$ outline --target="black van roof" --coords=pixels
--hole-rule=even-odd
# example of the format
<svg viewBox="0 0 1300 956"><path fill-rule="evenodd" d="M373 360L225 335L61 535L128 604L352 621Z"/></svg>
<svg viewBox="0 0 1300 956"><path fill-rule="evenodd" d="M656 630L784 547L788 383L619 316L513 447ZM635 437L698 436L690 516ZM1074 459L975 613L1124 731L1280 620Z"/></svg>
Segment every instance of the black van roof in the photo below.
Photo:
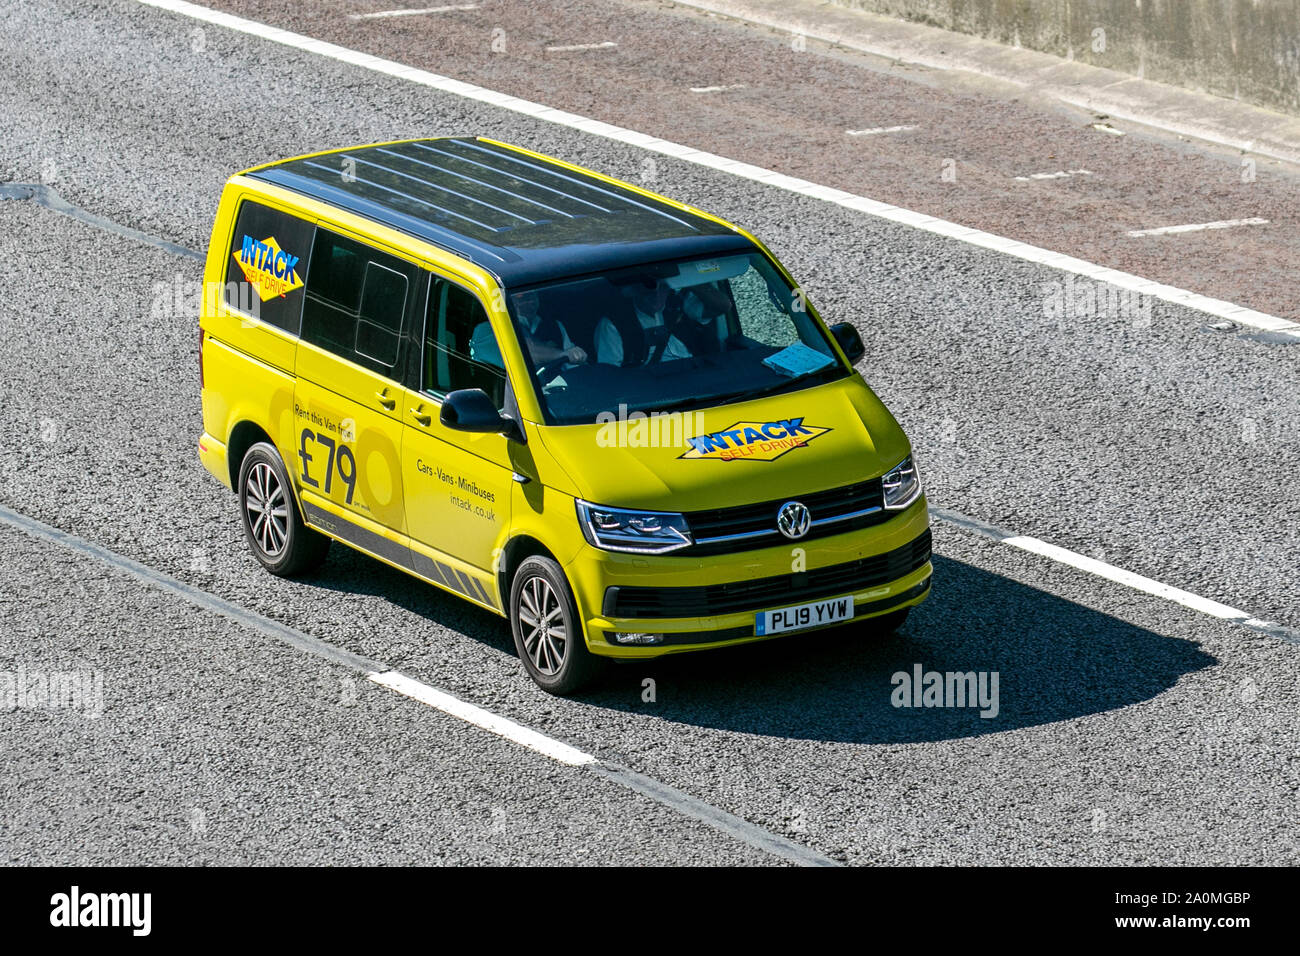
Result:
<svg viewBox="0 0 1300 956"><path fill-rule="evenodd" d="M292 159L255 168L245 175L315 198L452 251L494 274L503 285L514 286L674 258L715 255L754 248L750 241L730 227L582 171L481 138L433 138L367 146Z"/></svg>

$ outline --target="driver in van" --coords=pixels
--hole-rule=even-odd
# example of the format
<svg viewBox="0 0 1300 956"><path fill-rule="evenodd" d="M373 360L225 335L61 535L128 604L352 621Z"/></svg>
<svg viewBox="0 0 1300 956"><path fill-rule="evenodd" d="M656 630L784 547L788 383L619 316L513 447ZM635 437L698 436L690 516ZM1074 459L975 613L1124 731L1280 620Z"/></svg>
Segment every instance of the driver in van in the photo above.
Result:
<svg viewBox="0 0 1300 956"><path fill-rule="evenodd" d="M595 327L594 336L598 363L621 366L626 365L642 365L691 357L691 352L682 341L670 332L665 313L669 299L669 288L663 281L655 280L653 284L640 284L630 287L635 317L640 333L634 328L629 328L631 341L627 340L610 317L602 317Z"/></svg>
<svg viewBox="0 0 1300 956"><path fill-rule="evenodd" d="M587 352L572 342L563 324L557 320L543 317L540 313L540 297L536 291L525 291L513 295L516 314L533 363L538 366L560 359L579 365L587 360ZM470 347L472 359L504 369L504 363L489 322L485 321L478 324L472 333Z"/></svg>

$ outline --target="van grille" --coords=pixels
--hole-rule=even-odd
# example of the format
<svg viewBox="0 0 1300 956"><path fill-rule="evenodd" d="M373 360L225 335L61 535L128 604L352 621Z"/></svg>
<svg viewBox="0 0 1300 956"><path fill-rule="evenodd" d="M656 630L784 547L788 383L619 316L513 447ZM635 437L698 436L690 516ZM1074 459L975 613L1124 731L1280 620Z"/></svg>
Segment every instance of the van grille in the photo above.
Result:
<svg viewBox="0 0 1300 956"><path fill-rule="evenodd" d="M731 553L765 547L787 542L777 529L777 513L781 506L791 500L800 501L808 508L813 525L800 542L842 533L883 522L891 514L883 509L882 479L875 478L860 483L805 495L793 495L761 503L684 513L695 543L672 553L678 555L699 555Z"/></svg>
<svg viewBox="0 0 1300 956"><path fill-rule="evenodd" d="M919 537L895 550L866 558L805 572L703 586L669 587L609 587L606 592L603 611L606 616L617 618L670 618L711 616L799 603L852 592L886 584L904 577L922 567L931 559L932 533L928 528Z"/></svg>

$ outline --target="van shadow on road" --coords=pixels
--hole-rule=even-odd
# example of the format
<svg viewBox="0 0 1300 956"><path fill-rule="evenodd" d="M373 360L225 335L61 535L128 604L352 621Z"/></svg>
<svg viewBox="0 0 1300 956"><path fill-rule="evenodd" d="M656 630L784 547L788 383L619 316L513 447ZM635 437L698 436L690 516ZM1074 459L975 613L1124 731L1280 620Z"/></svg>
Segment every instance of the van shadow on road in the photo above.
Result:
<svg viewBox="0 0 1300 956"><path fill-rule="evenodd" d="M1158 634L1030 586L936 554L934 591L895 635L880 637L853 626L700 655L686 655L644 665L620 665L584 700L614 709L641 712L672 722L785 738L880 744L921 742L971 737L1081 717L1145 701L1172 687L1182 676L1218 662L1193 642ZM894 707L895 673L913 674L918 663L924 671L998 673L998 708L996 717L982 718L979 707ZM641 683L647 676L656 680L656 703L641 702Z"/></svg>
<svg viewBox="0 0 1300 956"><path fill-rule="evenodd" d="M576 696L584 704L687 725L785 738L883 744L966 738L1086 716L1149 700L1173 686L1181 676L1218 663L1193 642L1157 633L960 561L935 555L935 585L931 598L914 611L899 633L883 637L853 626L734 648L613 665L593 688ZM505 621L384 565L340 548L311 583L330 589L372 594L511 656L515 649ZM894 707L895 673L913 674L918 663L923 671L997 673L997 716L983 719L979 707ZM642 701L643 680L655 680L655 702Z"/></svg>

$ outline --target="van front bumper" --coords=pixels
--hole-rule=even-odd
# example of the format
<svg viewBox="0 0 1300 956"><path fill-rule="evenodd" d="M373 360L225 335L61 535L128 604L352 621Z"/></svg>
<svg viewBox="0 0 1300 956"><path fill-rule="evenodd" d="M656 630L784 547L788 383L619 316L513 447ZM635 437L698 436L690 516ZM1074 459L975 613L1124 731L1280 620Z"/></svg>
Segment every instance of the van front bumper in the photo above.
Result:
<svg viewBox="0 0 1300 956"><path fill-rule="evenodd" d="M798 545L797 541L749 552L698 558L670 555L642 556L609 552L586 546L568 566L591 652L602 656L638 659L790 636L840 625L847 621L772 635L758 635L754 629L759 612L852 595L855 622L920 604L929 594L932 570L928 513L923 495L916 503L882 524ZM659 635L655 644L625 644L616 642L615 633Z"/></svg>

